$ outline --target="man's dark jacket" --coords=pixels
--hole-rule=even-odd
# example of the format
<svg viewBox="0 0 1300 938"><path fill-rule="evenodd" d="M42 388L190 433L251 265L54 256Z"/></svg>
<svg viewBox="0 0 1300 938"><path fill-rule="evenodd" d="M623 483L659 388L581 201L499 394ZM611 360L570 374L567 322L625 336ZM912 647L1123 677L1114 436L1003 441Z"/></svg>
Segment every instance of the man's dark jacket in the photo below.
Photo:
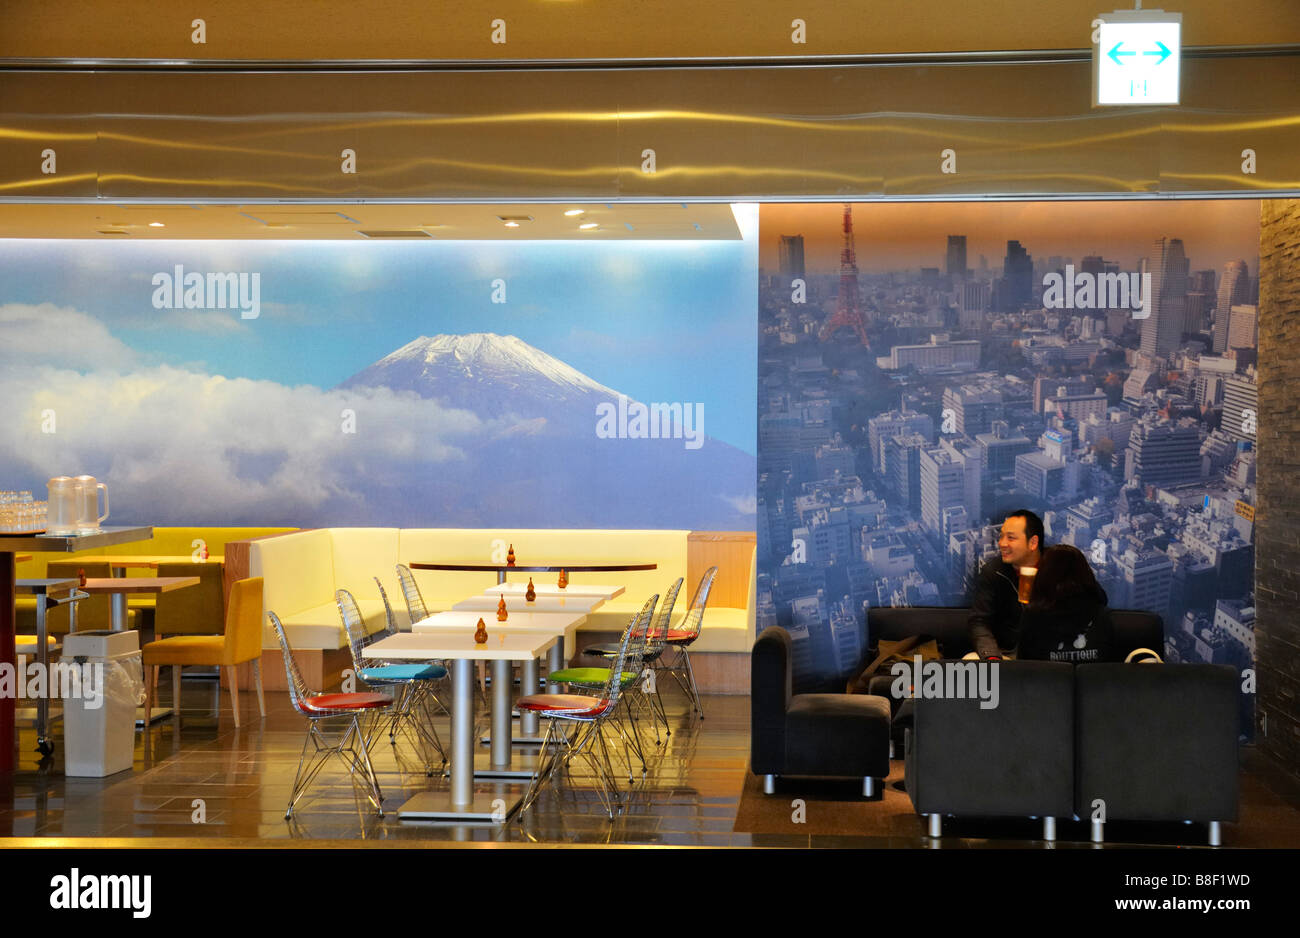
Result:
<svg viewBox="0 0 1300 938"><path fill-rule="evenodd" d="M968 626L971 644L981 659L1002 655L1002 649L1015 649L1019 638L1019 625L1022 606L1018 599L1018 572L1016 567L995 557L986 563L980 571L975 583Z"/></svg>

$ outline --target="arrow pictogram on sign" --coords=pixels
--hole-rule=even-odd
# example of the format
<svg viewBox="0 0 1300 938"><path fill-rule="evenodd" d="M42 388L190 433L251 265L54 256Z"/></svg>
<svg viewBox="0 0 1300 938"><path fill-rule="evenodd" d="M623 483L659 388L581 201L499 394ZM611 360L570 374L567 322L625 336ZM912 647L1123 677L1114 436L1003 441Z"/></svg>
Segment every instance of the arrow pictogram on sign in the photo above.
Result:
<svg viewBox="0 0 1300 938"><path fill-rule="evenodd" d="M1121 51L1124 42L1119 42L1106 54L1118 65L1125 64L1121 57L1135 57L1138 53L1134 51ZM1146 56L1159 56L1159 60L1155 64L1160 66L1171 54L1171 50L1162 42L1156 41L1158 49L1145 51L1141 55Z"/></svg>

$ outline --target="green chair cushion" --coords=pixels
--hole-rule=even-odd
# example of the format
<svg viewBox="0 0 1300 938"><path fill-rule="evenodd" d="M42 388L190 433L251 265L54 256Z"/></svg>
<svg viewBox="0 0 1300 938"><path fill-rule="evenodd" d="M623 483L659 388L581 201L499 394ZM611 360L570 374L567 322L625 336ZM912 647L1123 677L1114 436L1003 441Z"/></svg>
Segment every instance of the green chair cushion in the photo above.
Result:
<svg viewBox="0 0 1300 938"><path fill-rule="evenodd" d="M610 669L591 667L583 668L570 668L550 673L547 677L547 681L553 683L563 683L592 686L603 686L608 681ZM623 671L621 685L626 686L637 679L638 673Z"/></svg>

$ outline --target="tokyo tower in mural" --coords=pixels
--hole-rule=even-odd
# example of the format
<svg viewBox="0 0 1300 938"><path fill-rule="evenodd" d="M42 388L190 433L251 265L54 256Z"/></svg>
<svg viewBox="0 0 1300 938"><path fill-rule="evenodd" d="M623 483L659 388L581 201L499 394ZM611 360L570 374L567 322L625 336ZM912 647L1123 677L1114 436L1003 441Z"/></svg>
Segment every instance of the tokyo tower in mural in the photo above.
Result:
<svg viewBox="0 0 1300 938"><path fill-rule="evenodd" d="M869 344L865 329L865 323L859 300L858 277L852 220L851 205L845 202L843 213L843 234L844 242L841 254L840 284L836 310L823 326L819 334L820 340L824 342L842 327L851 328L857 335L863 346L869 348Z"/></svg>

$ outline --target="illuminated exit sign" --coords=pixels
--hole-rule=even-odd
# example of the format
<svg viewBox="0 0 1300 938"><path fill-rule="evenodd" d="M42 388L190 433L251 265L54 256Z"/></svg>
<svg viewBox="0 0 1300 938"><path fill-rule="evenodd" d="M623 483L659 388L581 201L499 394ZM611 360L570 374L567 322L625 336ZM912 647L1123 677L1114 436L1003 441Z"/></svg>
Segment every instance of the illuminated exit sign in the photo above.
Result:
<svg viewBox="0 0 1300 938"><path fill-rule="evenodd" d="M1094 23L1097 40L1093 48L1094 105L1103 106L1180 104L1181 14L1154 10L1134 10L1101 14Z"/></svg>

